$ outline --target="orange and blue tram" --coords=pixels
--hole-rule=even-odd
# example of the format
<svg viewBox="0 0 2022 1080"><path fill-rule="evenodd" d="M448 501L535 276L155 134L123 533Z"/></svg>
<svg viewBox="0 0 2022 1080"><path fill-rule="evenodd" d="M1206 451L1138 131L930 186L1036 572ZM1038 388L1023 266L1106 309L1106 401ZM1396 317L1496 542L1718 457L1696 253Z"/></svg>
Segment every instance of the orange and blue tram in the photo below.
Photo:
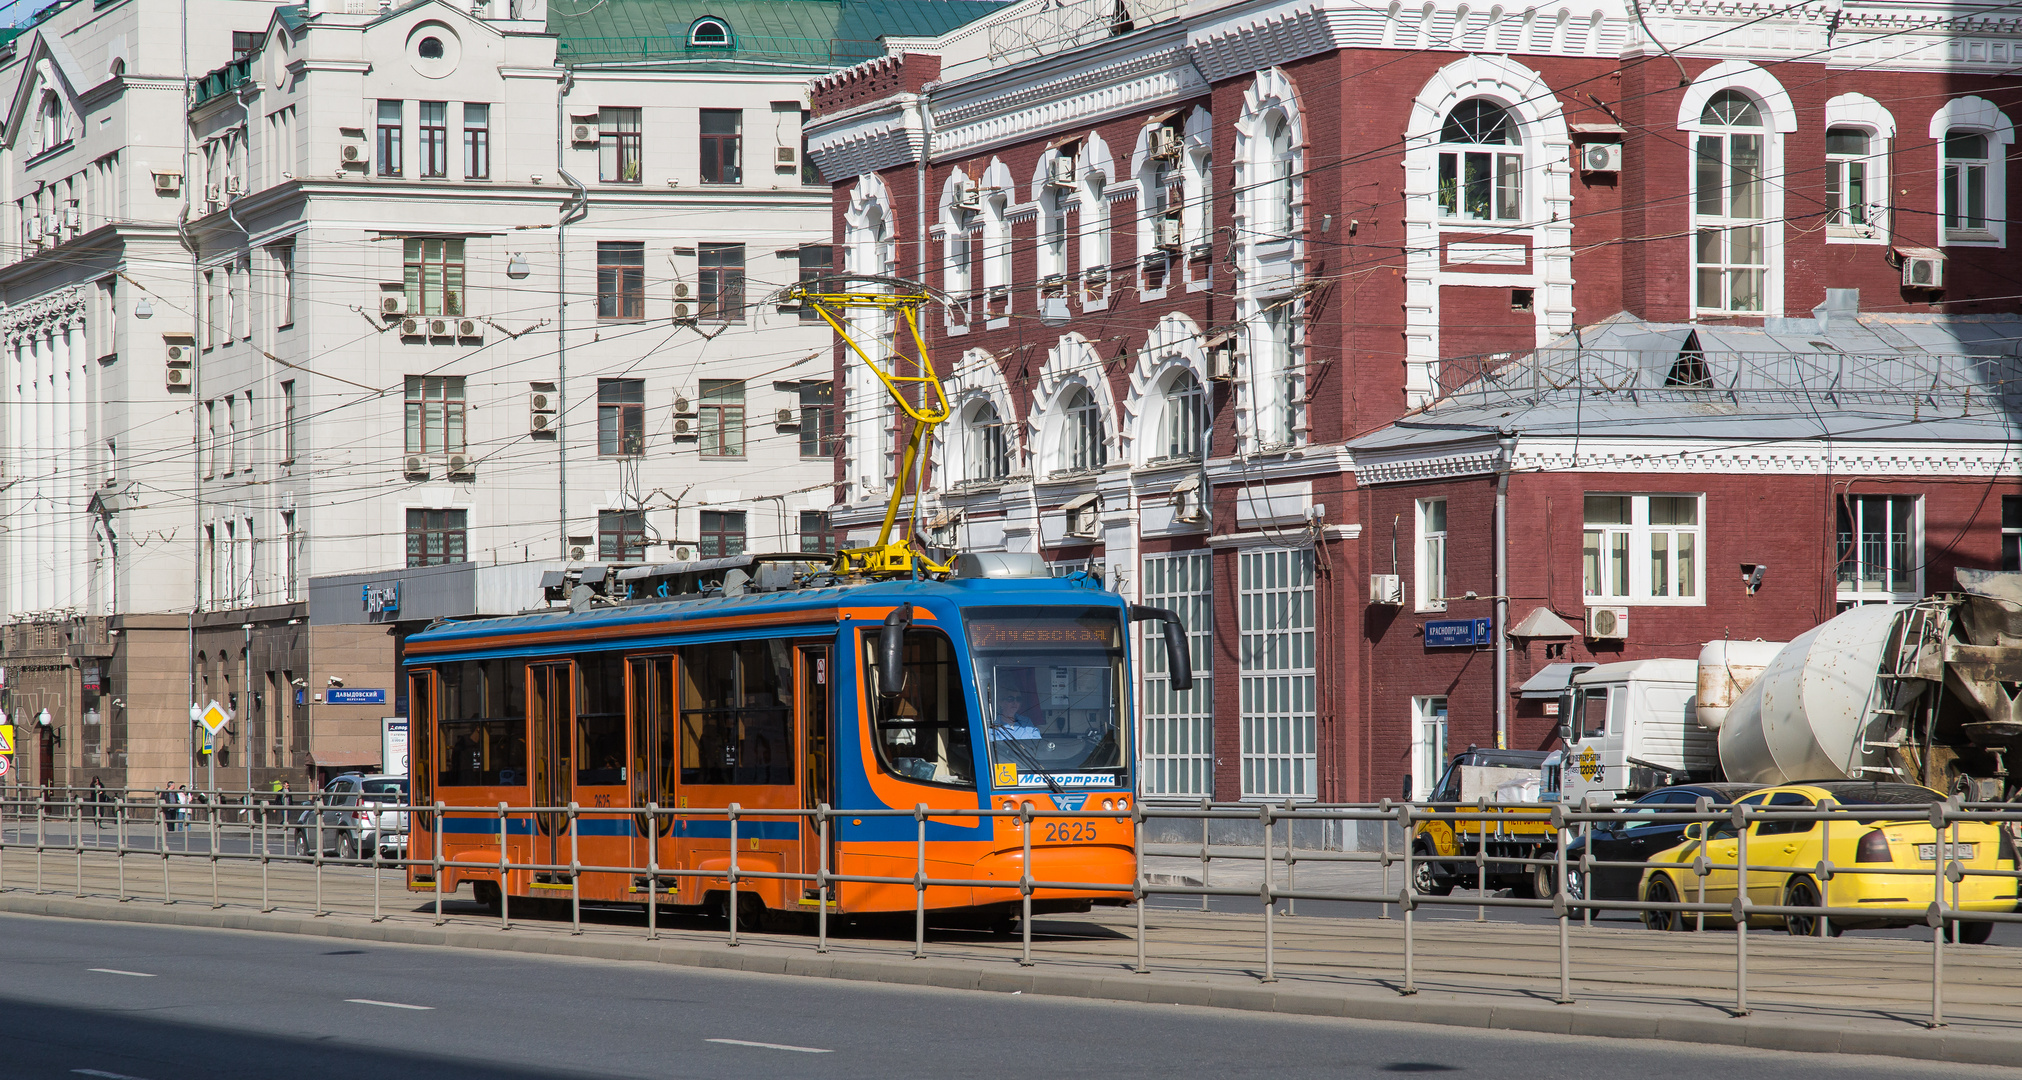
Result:
<svg viewBox="0 0 2022 1080"><path fill-rule="evenodd" d="M1176 688L1191 681L1182 628L1171 611L1132 605L1083 574L1054 579L1034 556L963 555L943 580L842 580L711 569L655 577L650 566L587 604L580 585L570 609L440 623L407 639L413 805L469 808L416 814L410 837L410 889L454 893L466 886L486 904L503 895L607 903L659 902L725 910L733 831L723 809L735 804L739 910L813 911L822 903L812 881L745 878L750 872L914 879L920 852L915 807L926 805L926 876L971 883L927 887L926 907L1007 915L1020 904L1027 841L1017 817L933 816L932 811L1017 810L1082 812L1030 822L1031 880L1115 885L1115 891L1035 889L1035 913L1128 902L1135 871L1131 623L1163 619L1165 660ZM914 910L914 885L838 881L827 892L832 915ZM643 872L567 871L569 866L671 870L650 883ZM826 838L808 810L830 807ZM850 815L900 809L905 816Z"/></svg>

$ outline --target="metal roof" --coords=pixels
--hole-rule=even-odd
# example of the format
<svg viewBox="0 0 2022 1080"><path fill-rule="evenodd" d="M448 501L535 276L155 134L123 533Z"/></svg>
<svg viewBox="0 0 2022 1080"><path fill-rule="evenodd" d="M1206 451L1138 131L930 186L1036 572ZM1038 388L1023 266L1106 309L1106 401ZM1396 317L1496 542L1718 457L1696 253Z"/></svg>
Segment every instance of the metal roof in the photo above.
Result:
<svg viewBox="0 0 2022 1080"><path fill-rule="evenodd" d="M1441 361L1442 397L1427 407L1348 445L1353 451L1390 451L1486 438L1498 433L1767 441L1817 439L2007 443L2022 435L2022 317L1861 313L1820 307L1811 319L1768 319L1762 327L1653 323L1622 314L1567 335L1529 354L1468 357Z"/></svg>
<svg viewBox="0 0 2022 1080"><path fill-rule="evenodd" d="M572 64L674 64L724 70L805 67L812 71L832 70L884 55L884 36L936 36L1005 6L997 0L552 0L547 28L558 36L558 60ZM690 27L703 17L717 18L731 29L730 46L689 45Z"/></svg>

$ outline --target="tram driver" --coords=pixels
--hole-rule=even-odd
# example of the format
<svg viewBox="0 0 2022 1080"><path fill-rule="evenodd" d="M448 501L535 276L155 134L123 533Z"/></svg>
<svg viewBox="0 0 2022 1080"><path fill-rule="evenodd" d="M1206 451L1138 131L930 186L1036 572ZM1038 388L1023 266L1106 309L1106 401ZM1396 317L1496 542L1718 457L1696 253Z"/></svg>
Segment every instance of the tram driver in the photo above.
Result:
<svg viewBox="0 0 2022 1080"><path fill-rule="evenodd" d="M1036 695L1021 687L999 684L997 698L997 713L990 726L991 740L1016 739L1038 739L1043 737L1033 713Z"/></svg>

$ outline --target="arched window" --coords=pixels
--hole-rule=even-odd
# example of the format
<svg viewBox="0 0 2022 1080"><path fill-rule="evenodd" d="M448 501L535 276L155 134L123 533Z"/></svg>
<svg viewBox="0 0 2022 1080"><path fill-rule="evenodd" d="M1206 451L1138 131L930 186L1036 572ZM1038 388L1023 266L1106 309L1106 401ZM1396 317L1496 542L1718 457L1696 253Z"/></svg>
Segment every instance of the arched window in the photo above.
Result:
<svg viewBox="0 0 2022 1080"><path fill-rule="evenodd" d="M1087 386L1077 384L1068 391L1063 401L1064 424L1059 451L1058 472L1070 472L1098 469L1107 464L1107 448L1101 407Z"/></svg>
<svg viewBox="0 0 2022 1080"><path fill-rule="evenodd" d="M1261 148L1266 156L1259 164L1258 174L1262 179L1257 199L1258 215L1256 240L1266 239L1288 233L1294 225L1294 186L1292 181L1297 165L1294 153L1290 123L1283 113L1271 115L1266 127L1266 136Z"/></svg>
<svg viewBox="0 0 2022 1080"><path fill-rule="evenodd" d="M733 45L733 36L727 24L718 18L706 17L697 20L692 24L689 34L689 45L699 47L729 47Z"/></svg>
<svg viewBox="0 0 2022 1080"><path fill-rule="evenodd" d="M1484 97L1462 101L1448 115L1441 128L1439 156L1439 200L1441 217L1478 221L1516 221L1522 217L1523 158L1517 124L1505 107Z"/></svg>
<svg viewBox="0 0 2022 1080"><path fill-rule="evenodd" d="M1695 142L1694 201L1695 308L1704 311L1752 313L1763 312L1768 261L1764 174L1766 135L1761 110L1756 101L1740 91L1729 89L1714 94L1703 108Z"/></svg>
<svg viewBox="0 0 2022 1080"><path fill-rule="evenodd" d="M1067 215L1072 196L1072 181L1061 182L1058 178L1064 175L1072 178L1076 171L1072 148L1065 148L1047 161L1048 178L1042 186L1039 198L1040 211L1038 257L1038 271L1042 278L1064 275L1067 271Z"/></svg>
<svg viewBox="0 0 2022 1080"><path fill-rule="evenodd" d="M1158 440L1153 449L1153 459L1199 460L1202 455L1202 439L1205 426L1206 404L1202 386L1192 372L1183 369L1175 372L1165 380L1161 394L1162 411L1158 429Z"/></svg>
<svg viewBox="0 0 2022 1080"><path fill-rule="evenodd" d="M1986 133L1964 128L1952 128L1947 131L1944 142L1944 225L1948 239L1964 236L1980 240L1987 232L1987 180L1989 165L1988 137Z"/></svg>
<svg viewBox="0 0 2022 1080"><path fill-rule="evenodd" d="M38 117L40 144L38 150L44 150L54 147L63 141L62 132L62 115L61 100L54 92L44 94Z"/></svg>
<svg viewBox="0 0 2022 1080"><path fill-rule="evenodd" d="M967 409L962 426L965 443L964 480L983 482L1001 480L1011 473L1010 446L1006 427L994 403L984 399Z"/></svg>
<svg viewBox="0 0 2022 1080"><path fill-rule="evenodd" d="M1833 127L1826 130L1827 176L1826 188L1828 223L1833 226L1850 228L1868 225L1873 214L1870 202L1877 193L1871 190L1870 177L1873 138L1867 130L1855 127Z"/></svg>
<svg viewBox="0 0 2022 1080"><path fill-rule="evenodd" d="M1974 95L1949 99L1931 118L1929 133L1938 150L1940 177L1938 209L1941 221L1939 235L1941 244L2001 246L2006 240L2006 190L2005 161L2014 138L2012 123L1994 102Z"/></svg>

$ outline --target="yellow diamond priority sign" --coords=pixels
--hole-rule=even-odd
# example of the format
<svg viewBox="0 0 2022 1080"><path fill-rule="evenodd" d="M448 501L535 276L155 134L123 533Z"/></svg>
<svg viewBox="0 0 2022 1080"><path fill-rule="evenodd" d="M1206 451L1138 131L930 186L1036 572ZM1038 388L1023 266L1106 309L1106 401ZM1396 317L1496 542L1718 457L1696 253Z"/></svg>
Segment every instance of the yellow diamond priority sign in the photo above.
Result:
<svg viewBox="0 0 2022 1080"><path fill-rule="evenodd" d="M208 732L214 734L231 720L231 713L213 699L200 713L198 719Z"/></svg>

